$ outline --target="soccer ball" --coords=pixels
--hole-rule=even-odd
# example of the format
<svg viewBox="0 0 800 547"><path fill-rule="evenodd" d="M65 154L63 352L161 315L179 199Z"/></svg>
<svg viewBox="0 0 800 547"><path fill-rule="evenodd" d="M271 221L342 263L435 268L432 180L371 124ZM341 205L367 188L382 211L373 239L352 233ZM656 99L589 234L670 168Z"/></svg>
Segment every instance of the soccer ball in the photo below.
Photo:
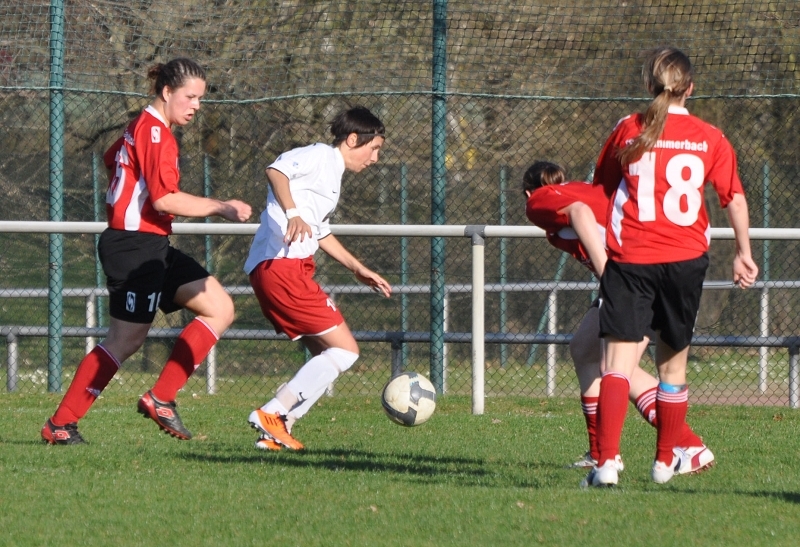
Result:
<svg viewBox="0 0 800 547"><path fill-rule="evenodd" d="M382 391L382 405L388 417L394 422L404 426L415 426L426 422L434 412L436 404L436 390L427 378L414 372L406 372L391 378Z"/></svg>

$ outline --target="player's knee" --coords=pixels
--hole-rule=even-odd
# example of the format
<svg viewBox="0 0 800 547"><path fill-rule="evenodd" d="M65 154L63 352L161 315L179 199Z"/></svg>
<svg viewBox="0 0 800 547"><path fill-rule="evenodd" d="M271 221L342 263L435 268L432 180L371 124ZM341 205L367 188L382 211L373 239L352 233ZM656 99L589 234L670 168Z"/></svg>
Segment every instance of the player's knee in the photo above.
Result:
<svg viewBox="0 0 800 547"><path fill-rule="evenodd" d="M218 325L224 326L223 330L228 328L233 322L235 318L235 307L232 298L226 293L222 293L216 300L214 307L214 316Z"/></svg>
<svg viewBox="0 0 800 547"><path fill-rule="evenodd" d="M582 344L574 338L569 342L569 350L570 356L574 363L578 364L586 361L586 350L585 345Z"/></svg>
<svg viewBox="0 0 800 547"><path fill-rule="evenodd" d="M128 329L120 330L112 327L111 331L102 343L103 347L120 362L123 362L141 348L147 337L147 329Z"/></svg>
<svg viewBox="0 0 800 547"><path fill-rule="evenodd" d="M570 355L576 366L586 363L593 363L598 362L602 357L602 346L599 344L587 343L587 341L583 339L574 338L570 341L569 348Z"/></svg>
<svg viewBox="0 0 800 547"><path fill-rule="evenodd" d="M333 347L325 349L322 353L331 359L335 364L340 374L351 368L358 358L360 354L340 348Z"/></svg>

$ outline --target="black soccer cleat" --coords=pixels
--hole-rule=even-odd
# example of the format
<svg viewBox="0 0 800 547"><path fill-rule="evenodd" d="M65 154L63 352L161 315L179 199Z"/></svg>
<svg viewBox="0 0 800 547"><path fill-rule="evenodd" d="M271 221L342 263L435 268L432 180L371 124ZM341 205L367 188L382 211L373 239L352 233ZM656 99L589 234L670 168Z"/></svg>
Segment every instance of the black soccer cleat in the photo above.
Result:
<svg viewBox="0 0 800 547"><path fill-rule="evenodd" d="M145 418L149 418L156 422L159 427L165 432L181 440L188 440L192 438L192 434L184 426L177 412L175 401L167 403L159 401L153 396L150 390L142 396L138 402L138 412L142 414Z"/></svg>
<svg viewBox="0 0 800 547"><path fill-rule="evenodd" d="M56 426L49 418L45 423L41 431L41 438L47 443L53 445L57 444L61 445L88 444L82 437L78 431L76 422L69 423L63 426Z"/></svg>

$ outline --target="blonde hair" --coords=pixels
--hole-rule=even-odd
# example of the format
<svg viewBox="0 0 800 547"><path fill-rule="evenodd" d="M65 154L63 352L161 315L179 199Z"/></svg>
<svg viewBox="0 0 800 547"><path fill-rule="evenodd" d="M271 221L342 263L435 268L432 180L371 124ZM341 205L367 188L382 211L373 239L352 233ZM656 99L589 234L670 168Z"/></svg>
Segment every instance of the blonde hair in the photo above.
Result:
<svg viewBox="0 0 800 547"><path fill-rule="evenodd" d="M623 165L633 162L652 149L663 132L667 117L669 105L684 97L690 89L693 79L693 70L689 58L681 51L673 47L659 47L651 52L643 66L642 73L646 89L653 95L654 99L643 115L643 130L641 134L618 152L618 158Z"/></svg>

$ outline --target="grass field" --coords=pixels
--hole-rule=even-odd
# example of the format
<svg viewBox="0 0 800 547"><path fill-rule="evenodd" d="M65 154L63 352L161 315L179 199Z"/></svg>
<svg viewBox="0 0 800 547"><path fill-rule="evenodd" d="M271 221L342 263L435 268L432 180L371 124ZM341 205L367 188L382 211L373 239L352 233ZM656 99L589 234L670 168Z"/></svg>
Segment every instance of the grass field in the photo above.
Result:
<svg viewBox="0 0 800 547"><path fill-rule="evenodd" d="M575 399L488 398L484 416L471 416L469 398L443 397L432 420L411 430L393 424L383 415L377 398L325 397L294 430L307 447L305 452L262 453L253 449L254 433L246 424L247 413L262 400L228 396L181 396L179 409L196 438L186 443L172 439L135 413L135 395L103 396L80 425L88 446L45 446L39 440L39 428L60 399L58 395L4 395L0 396L0 546L188 545L387 546L542 545L589 546L626 545L727 546L796 545L800 536L800 413L785 408L692 406L689 419L717 455L718 465L702 475L677 477L664 486L649 480L655 432L631 412L625 427L622 445L626 468L616 489L582 491L578 486L585 473L563 467L585 451L584 422Z"/></svg>

